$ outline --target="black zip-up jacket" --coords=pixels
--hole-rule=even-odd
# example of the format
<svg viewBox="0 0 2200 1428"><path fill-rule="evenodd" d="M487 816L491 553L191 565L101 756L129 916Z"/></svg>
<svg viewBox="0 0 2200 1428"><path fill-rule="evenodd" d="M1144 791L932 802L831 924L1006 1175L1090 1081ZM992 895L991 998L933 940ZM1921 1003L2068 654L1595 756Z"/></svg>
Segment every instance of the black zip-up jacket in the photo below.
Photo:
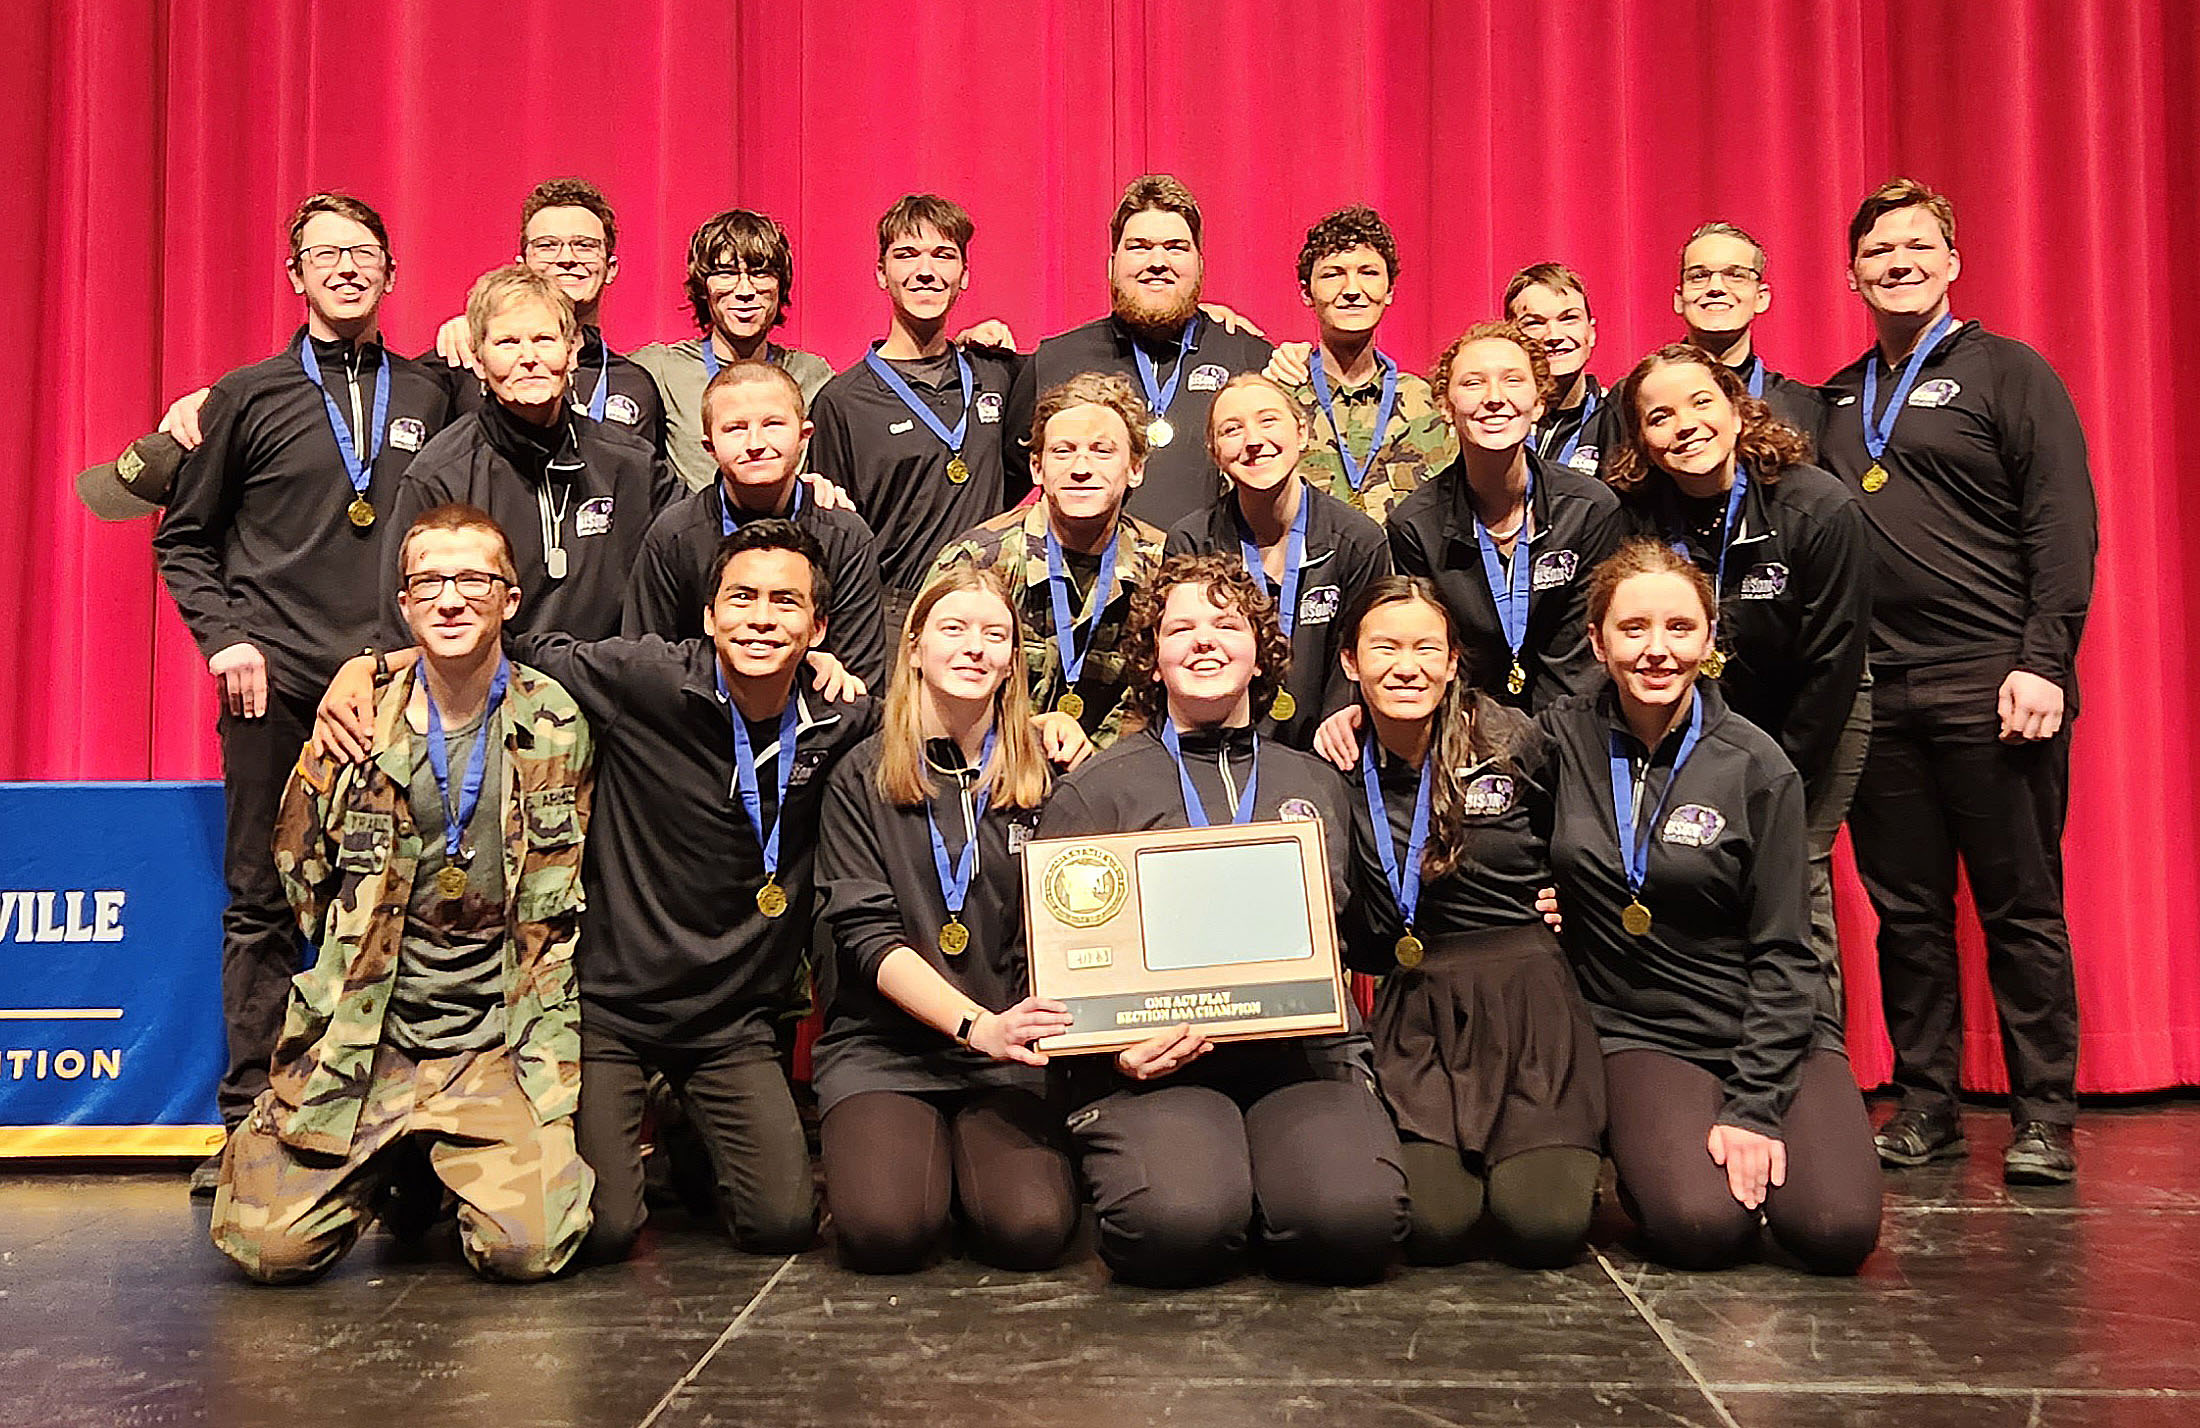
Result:
<svg viewBox="0 0 2200 1428"><path fill-rule="evenodd" d="M1590 572L1619 546L1627 527L1617 496L1603 482L1545 461L1530 451L1528 457L1532 479L1532 571L1527 630L1520 656L1527 683L1518 696L1505 689L1512 659L1483 566L1463 464L1456 462L1394 509L1387 528L1398 573L1432 578L1460 627L1468 654L1460 674L1500 701L1538 711L1561 697L1593 688L1602 677L1587 640L1587 592Z"/></svg>
<svg viewBox="0 0 2200 1428"><path fill-rule="evenodd" d="M1291 667L1283 687L1297 705L1290 721L1262 720L1263 732L1294 748L1309 749L1323 716L1352 701L1352 688L1339 663L1344 614L1368 583L1391 572L1391 557L1383 528L1351 506L1302 482L1302 500L1309 504L1306 540L1298 593L1298 609L1291 638ZM1169 531L1164 551L1169 554L1212 552L1242 555L1237 496L1233 488L1204 510L1189 514ZM1259 576L1273 598L1281 600L1281 587L1262 572Z"/></svg>
<svg viewBox="0 0 2200 1428"><path fill-rule="evenodd" d="M1764 366L1759 357L1753 352L1746 360L1733 369L1746 385L1761 368L1764 372L1763 399L1780 420L1811 441L1814 452L1824 420L1825 408L1824 398L1818 389Z"/></svg>
<svg viewBox="0 0 2200 1428"><path fill-rule="evenodd" d="M1810 942L1803 784L1771 738L1729 709L1713 681L1697 681L1694 697L1704 702L1701 739L1666 798L1686 720L1650 753L1635 816L1640 824L1665 799L1652 828L1642 901L1654 919L1648 935L1633 937L1620 921L1630 898L1614 816L1610 759L1617 740L1639 770L1646 753L1627 729L1612 689L1572 698L1546 709L1537 719L1551 738L1555 800L1549 849L1565 919L1563 937L1605 1051L1652 1048L1706 1067L1722 1078L1726 1099L1718 1121L1777 1137L1808 1051L1844 1047L1829 980Z"/></svg>
<svg viewBox="0 0 2200 1428"><path fill-rule="evenodd" d="M346 517L354 496L321 393L306 376L298 352L307 330L301 327L279 353L217 380L200 415L204 441L184 459L153 543L159 570L200 650L206 657L243 640L262 649L274 687L294 697L318 697L343 661L385 638L385 610L392 608L383 545L396 546L404 528L391 537L395 493L411 462L447 420L449 403L441 385L413 361L390 353L390 392L384 438L366 494L378 518L362 531ZM379 345L315 341L317 363L358 450L357 432L372 423Z"/></svg>
<svg viewBox="0 0 2200 1428"><path fill-rule="evenodd" d="M666 421L661 394L652 375L630 359L608 348L598 327L584 325L582 343L570 379L568 402L585 417L609 366L602 423L646 441L661 459L666 455ZM453 367L431 348L416 359L424 369L438 377L451 395L454 416L473 413L490 405L480 378L464 367Z"/></svg>
<svg viewBox="0 0 2200 1428"><path fill-rule="evenodd" d="M429 443L397 489L392 522L400 533L422 511L449 501L465 501L489 511L508 535L523 599L509 627L516 633L555 630L586 640L617 634L624 591L655 513L684 490L643 439L566 410L554 427L537 427L493 402L471 415L459 418ZM566 577L551 580L546 565L547 536L541 494L546 492L566 556ZM385 589L397 589L400 537L388 543ZM393 599L388 606L392 641L409 642Z"/></svg>
<svg viewBox="0 0 2200 1428"><path fill-rule="evenodd" d="M620 632L628 638L651 633L674 642L703 636L702 611L713 595L709 575L724 534L725 493L722 483L686 495L658 514L648 529L625 592ZM790 520L819 540L832 588L823 647L874 691L882 692L888 671L882 588L870 529L854 512L822 509L805 494ZM758 516L737 516L736 527Z"/></svg>
<svg viewBox="0 0 2200 1428"><path fill-rule="evenodd" d="M596 786L583 876L587 902L577 963L585 1017L624 1039L656 1048L703 1049L738 1039L745 1027L802 1012L806 955L815 918L812 876L824 786L834 764L873 730L876 716L870 700L825 705L796 678L800 717L781 831L777 880L791 903L782 917L766 918L754 900L765 879L762 847L738 792L732 706L718 694L715 649L707 640L671 644L653 637L585 642L547 631L511 639L512 657L547 674L572 694L597 738ZM777 718L749 724L766 827L777 814Z"/></svg>
<svg viewBox="0 0 2200 1428"><path fill-rule="evenodd" d="M1775 738L1810 788L1832 764L1833 754L1865 669L1871 608L1869 551L1862 512L1843 483L1812 465L1794 465L1769 482L1752 478L1744 494L1736 532L1730 538L1724 582L1717 574L1718 547L1692 528L1688 505L1663 473L1655 472L1622 498L1638 533L1681 545L1720 589L1719 646L1728 656L1718 685L1732 709ZM1717 521L1723 526L1725 495L1717 498Z"/></svg>
<svg viewBox="0 0 2200 1428"><path fill-rule="evenodd" d="M1600 479L1605 458L1621 439L1621 429L1613 392L1604 389L1593 375L1583 374L1587 398L1596 400L1595 410L1583 422L1588 400L1571 407L1553 407L1538 421L1528 443L1532 451L1552 467L1560 466L1560 456L1576 432L1582 436L1566 468L1592 479Z"/></svg>
<svg viewBox="0 0 2200 1428"><path fill-rule="evenodd" d="M908 946L982 1009L1003 1012L1028 995L1029 975L1024 939L1021 849L1039 820L1039 811L991 806L977 819L972 793L978 775L950 740L932 739L925 750L937 789L932 809L951 868L975 835L979 846L960 920L970 935L966 951L949 957L936 945L948 914L935 863L926 808L892 805L879 794L875 779L882 735L874 735L841 761L827 781L817 871L823 914L831 926L837 956L818 976L826 1023L815 1048L818 1090L823 1108L861 1090L944 1091L1008 1083L1043 1090L1044 1072L994 1060L958 1044L910 1015L877 988L878 967L896 946Z"/></svg>
<svg viewBox="0 0 2200 1428"><path fill-rule="evenodd" d="M1861 397L1866 363L1879 364L1880 402L1889 402L1900 374L1885 367L1876 346L1829 379L1820 461L1858 492L1874 555L1871 663L1921 678L1970 685L1983 701L1983 719L1993 718L1995 692L2010 669L2023 669L2061 685L2074 716L2078 697L2075 659L2091 597L2098 537L2097 515L2084 435L2065 384L2034 348L1965 322L1927 357L1880 462L1890 478L1878 492L1863 492L1860 481L1872 462L1864 443Z"/></svg>
<svg viewBox="0 0 2200 1428"><path fill-rule="evenodd" d="M1188 515L1214 502L1224 482L1209 456L1204 435L1215 392L1233 375L1263 370L1273 350L1267 342L1196 315L1193 345L1183 359L1187 367L1165 415L1175 433L1169 445L1151 450L1140 485L1129 492L1125 506L1131 514L1165 531ZM1005 435L1009 445L1009 483L1012 497L1033 484L1036 459L1030 447L1032 417L1040 395L1081 372L1120 374L1143 396L1131 329L1110 315L1042 341L1022 371L1010 397ZM1175 340L1145 346L1155 362L1156 380L1165 389L1177 365L1179 345Z"/></svg>

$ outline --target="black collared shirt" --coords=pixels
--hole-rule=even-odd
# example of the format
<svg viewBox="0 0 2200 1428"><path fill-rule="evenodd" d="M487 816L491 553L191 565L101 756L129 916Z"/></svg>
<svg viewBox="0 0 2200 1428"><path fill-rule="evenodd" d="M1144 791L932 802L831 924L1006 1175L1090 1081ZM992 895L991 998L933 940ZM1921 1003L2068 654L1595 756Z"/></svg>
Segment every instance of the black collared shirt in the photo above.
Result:
<svg viewBox="0 0 2200 1428"><path fill-rule="evenodd" d="M806 954L815 917L812 875L824 787L835 761L870 734L877 720L870 700L825 705L797 679L800 716L785 808L777 806L777 720L749 724L766 824L780 818L778 882L790 900L782 917L766 918L755 901L766 876L761 843L738 792L732 706L718 693L715 650L707 640L670 644L653 637L582 642L563 634L540 633L512 640L512 656L552 677L574 697L597 739L596 784L583 877L587 900L577 964L585 1017L634 1042L671 1049L723 1045L758 1020L775 1020L802 1011Z"/></svg>
<svg viewBox="0 0 2200 1428"><path fill-rule="evenodd" d="M1537 719L1551 739L1555 803L1550 852L1564 918L1562 936L1606 1051L1652 1048L1703 1065L1723 1078L1726 1101L1718 1120L1777 1137L1807 1052L1844 1046L1830 983L1810 941L1803 787L1772 738L1730 711L1712 681L1698 681L1694 694L1704 705L1700 740L1675 780L1671 767L1685 736L1685 720L1648 755L1624 725L1612 689L1566 699ZM1643 774L1635 819L1649 832L1647 875L1640 899L1654 919L1646 936L1628 934L1620 918L1630 900L1614 810L1610 765L1615 742Z"/></svg>
<svg viewBox="0 0 2200 1428"><path fill-rule="evenodd" d="M961 455L971 475L959 484L948 477L953 452L863 360L850 365L825 385L811 408L816 430L809 449L810 468L843 487L877 537L877 566L886 588L907 593L918 591L939 552L959 535L1015 503L1029 483L1005 477L1006 407L1024 361L1014 354L974 346L962 349L971 366L973 387ZM950 432L965 415L959 373L952 351L938 357L889 363Z"/></svg>
<svg viewBox="0 0 2200 1428"><path fill-rule="evenodd" d="M1864 443L1861 396L1866 363L1877 364L1882 408L1899 380L1873 348L1826 382L1827 414L1820 461L1858 492L1874 556L1871 660L1875 666L1914 671L1913 677L1962 684L1982 702L1985 720L1993 717L1995 691L2011 669L2023 669L2060 684L2076 712L2075 658L2092 592L2099 529L2085 439L2067 389L2045 359L2027 345L1967 322L1935 348L1924 363L1880 462L1890 478L1879 492L1862 491L1862 478L1872 463Z"/></svg>
<svg viewBox="0 0 2200 1428"><path fill-rule="evenodd" d="M1193 346L1183 360L1189 365L1165 415L1174 431L1172 441L1150 452L1141 484L1130 492L1125 505L1131 514L1164 530L1215 500L1223 480L1209 457L1204 435L1215 392L1234 374L1262 371L1273 352L1268 342L1196 316ZM1007 416L1011 488L1019 491L1030 484L1034 460L1030 447L1032 417L1040 395L1084 371L1123 375L1143 395L1131 329L1111 315L1042 341L1017 383ZM1178 363L1179 342L1146 343L1160 385L1165 388Z"/></svg>
<svg viewBox="0 0 2200 1428"><path fill-rule="evenodd" d="M1463 464L1458 462L1395 508L1387 528L1397 571L1433 579L1461 630L1468 654L1460 674L1479 688L1514 706L1538 711L1561 697L1595 687L1603 677L1586 637L1589 575L1622 541L1627 525L1614 492L1600 481L1542 460L1531 451L1528 456L1533 486L1529 615L1520 660L1527 679L1522 694L1511 694L1506 686L1513 659L1484 569ZM1509 561L1500 568L1509 579Z"/></svg>
<svg viewBox="0 0 2200 1428"><path fill-rule="evenodd" d="M1289 721L1262 720L1262 730L1293 748L1308 749L1323 716L1351 701L1352 693L1339 659L1344 614L1368 583L1391 572L1391 559L1384 529L1343 501L1301 483L1308 512L1304 562L1301 568L1296 618L1291 637L1291 667L1283 687L1296 703ZM1236 490L1227 488L1216 502L1183 518L1170 530L1165 549L1168 554L1218 552L1235 556L1243 552ZM1268 579L1263 569L1260 577L1274 599L1281 599L1281 584Z"/></svg>
<svg viewBox="0 0 2200 1428"><path fill-rule="evenodd" d="M710 572L724 534L725 492L721 482L686 494L660 513L648 529L625 592L620 633L631 638L648 632L674 642L703 636L702 611L712 596ZM887 673L883 596L874 550L875 538L863 520L850 511L822 509L804 493L791 521L820 541L832 590L823 647L873 690L882 692ZM735 525L758 517L743 513Z"/></svg>
<svg viewBox="0 0 2200 1428"><path fill-rule="evenodd" d="M460 418L427 445L396 491L391 522L400 533L422 510L460 500L487 510L503 528L512 547L523 599L509 627L518 633L554 629L586 640L617 633L623 593L652 519L682 488L642 438L568 411L554 427L537 427L493 402L472 415ZM553 530L567 560L564 578L551 579L546 561ZM385 589L398 585L398 540L390 541ZM405 639L393 600L389 607L392 639Z"/></svg>
<svg viewBox="0 0 2200 1428"><path fill-rule="evenodd" d="M384 539L393 546L391 503L409 465L448 418L448 400L440 384L412 360L389 353L390 389L384 438L365 492L378 518L362 531L346 515L355 498L321 391L306 377L298 352L307 330L301 327L278 354L227 374L215 384L200 417L205 440L184 459L153 543L160 572L204 656L245 640L262 649L274 687L295 696L318 696L343 660L382 640L390 599L384 564ZM316 341L317 364L361 454L357 428L372 424L377 366L384 349L371 341L355 352L348 344Z"/></svg>
<svg viewBox="0 0 2200 1428"><path fill-rule="evenodd" d="M1859 504L1838 480L1813 465L1793 465L1773 481L1750 481L1727 549L1725 578L1718 577L1718 531L1724 527L1726 496L1706 504L1708 528L1698 529L1697 504L1683 500L1665 475L1655 471L1623 500L1637 533L1680 543L1719 588L1718 646L1727 656L1718 685L1732 709L1774 737L1809 787L1825 774L1865 669L1871 607L1869 547Z"/></svg>
<svg viewBox="0 0 2200 1428"><path fill-rule="evenodd" d="M666 455L666 425L663 401L654 377L628 358L609 349L598 326L583 326L583 341L570 376L568 399L576 411L588 416L599 386L605 383L608 360L608 385L604 391L604 424L635 436L650 444L660 458ZM470 414L490 405L480 379L466 367L453 367L431 348L416 359L424 370L438 377L451 395L454 415Z"/></svg>
<svg viewBox="0 0 2200 1428"><path fill-rule="evenodd" d="M1754 352L1733 369L1746 385L1761 370L1764 374L1763 399L1779 419L1809 440L1815 450L1826 411L1823 397L1817 388L1794 380L1765 366Z"/></svg>
<svg viewBox="0 0 2200 1428"><path fill-rule="evenodd" d="M817 873L823 915L830 923L838 956L819 978L826 1023L815 1048L816 1084L822 1110L862 1090L892 1090L915 1094L1003 1084L1043 1090L1045 1075L1038 1069L993 1061L916 1020L877 988L878 967L895 947L907 946L985 1011L1005 1011L1028 995L1020 853L1039 818L1039 811L991 806L978 818L972 792L978 775L951 741L932 740L926 750L936 789L931 809L889 803L875 784L883 733L864 742L836 767L827 783ZM934 819L952 869L976 833L977 851L959 921L970 935L965 951L946 956L937 944L948 915L930 839Z"/></svg>
<svg viewBox="0 0 2200 1428"><path fill-rule="evenodd" d="M1585 400L1571 407L1550 408L1536 425L1529 442L1531 450L1555 468L1571 442L1575 446L1565 465L1575 472L1593 478L1600 477L1604 458L1621 439L1621 427L1613 393L1603 389L1595 377L1584 372Z"/></svg>

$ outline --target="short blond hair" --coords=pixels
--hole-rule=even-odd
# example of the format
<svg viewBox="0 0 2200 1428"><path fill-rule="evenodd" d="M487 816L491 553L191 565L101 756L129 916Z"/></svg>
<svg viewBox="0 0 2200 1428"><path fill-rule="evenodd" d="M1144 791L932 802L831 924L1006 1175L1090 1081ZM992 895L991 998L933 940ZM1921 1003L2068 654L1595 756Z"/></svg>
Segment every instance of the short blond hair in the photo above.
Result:
<svg viewBox="0 0 2200 1428"><path fill-rule="evenodd" d="M491 269L476 280L468 294L465 313L471 342L477 351L486 343L488 323L497 315L519 302L531 299L541 301L558 319L560 332L570 345L580 342L580 325L573 303L552 278L516 263Z"/></svg>

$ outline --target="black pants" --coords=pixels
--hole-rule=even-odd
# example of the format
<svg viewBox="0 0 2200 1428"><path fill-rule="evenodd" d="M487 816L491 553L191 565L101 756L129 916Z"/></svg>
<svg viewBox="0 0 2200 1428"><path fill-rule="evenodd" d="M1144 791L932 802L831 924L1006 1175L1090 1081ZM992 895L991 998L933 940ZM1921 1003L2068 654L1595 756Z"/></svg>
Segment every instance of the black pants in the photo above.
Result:
<svg viewBox="0 0 2200 1428"><path fill-rule="evenodd" d="M1396 1134L1370 1083L1358 1080L1301 1080L1233 1095L1208 1085L1162 1083L1118 1091L1080 1110L1069 1120L1096 1209L1101 1257L1120 1280L1162 1287L1212 1282L1238 1269L1251 1235L1257 1237L1267 1269L1286 1277L1336 1283L1368 1282L1382 1276L1407 1229L1407 1205Z"/></svg>
<svg viewBox="0 0 2200 1428"><path fill-rule="evenodd" d="M592 1204L594 1223L584 1253L593 1261L617 1260L628 1254L646 1218L640 1136L651 1070L663 1074L681 1099L711 1164L720 1213L737 1247L755 1254L792 1254L808 1248L816 1234L816 1199L806 1140L771 1027L763 1026L728 1045L701 1051L635 1045L589 1021L583 1012L581 1088L576 1133L580 1154L597 1175Z"/></svg>
<svg viewBox="0 0 2200 1428"><path fill-rule="evenodd" d="M922 1096L889 1091L862 1092L839 1101L825 1114L820 1127L821 1150L836 1245L846 1267L868 1273L904 1273L920 1268L946 1245L954 1209L961 1208L973 1257L1007 1269L1036 1270L1059 1264L1075 1232L1080 1209L1059 1113L1031 1091L1001 1087Z"/></svg>
<svg viewBox="0 0 2200 1428"><path fill-rule="evenodd" d="M1602 1160L1597 1152L1575 1146L1551 1145L1522 1151L1489 1165L1438 1142L1401 1138L1401 1155L1411 1203L1411 1229L1405 1246L1407 1260L1417 1264L1450 1265L1468 1258L1474 1228L1486 1218L1496 1232L1495 1247L1509 1261L1532 1269L1572 1264L1586 1243Z"/></svg>
<svg viewBox="0 0 2200 1428"><path fill-rule="evenodd" d="M1683 1270L1720 1268L1745 1259L1757 1246L1760 1216L1733 1198L1724 1169L1712 1161L1706 1142L1726 1099L1721 1082L1710 1070L1661 1052L1629 1049L1607 1056L1608 1140L1624 1199L1640 1225L1653 1256ZM1853 1274L1877 1244L1881 1210L1881 1177L1869 1120L1846 1058L1831 1051L1810 1052L1781 1131L1787 1161L1786 1184L1771 1189L1762 1207L1763 1222L1779 1245L1816 1274Z"/></svg>
<svg viewBox="0 0 2200 1428"><path fill-rule="evenodd" d="M218 724L224 771L225 827L224 872L229 899L222 918L221 993L229 1062L217 1089L217 1106L226 1126L238 1126L268 1083L269 1059L281 1029L292 977L302 968L303 941L273 861L272 836L284 788L310 733L315 702L270 689L266 715L252 720L223 713Z"/></svg>
<svg viewBox="0 0 2200 1428"><path fill-rule="evenodd" d="M2074 1118L2078 1017L2070 941L2064 917L2061 843L2068 798L2069 729L2040 744L2000 744L1990 696L1957 700L1899 670L1877 676L1871 749L1849 818L1859 871L1879 918L1878 948L1884 1009L1904 1104L1937 1114L1953 1113L1960 1087L1962 1022L1954 922L1958 857L1970 884L1986 943L1987 971L1998 1011L2015 1120L2070 1124Z"/></svg>

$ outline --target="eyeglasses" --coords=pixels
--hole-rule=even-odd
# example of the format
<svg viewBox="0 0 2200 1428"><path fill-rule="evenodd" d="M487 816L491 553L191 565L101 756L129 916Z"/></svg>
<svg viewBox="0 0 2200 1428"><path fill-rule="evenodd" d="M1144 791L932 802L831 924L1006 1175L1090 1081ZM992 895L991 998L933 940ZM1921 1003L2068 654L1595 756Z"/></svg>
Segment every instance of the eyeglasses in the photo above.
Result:
<svg viewBox="0 0 2200 1428"><path fill-rule="evenodd" d="M527 252L536 260L547 262L556 260L569 249L574 259L586 263L598 262L606 255L607 246L604 240L592 237L562 238L546 236L529 240L526 245Z"/></svg>
<svg viewBox="0 0 2200 1428"><path fill-rule="evenodd" d="M1691 267L1683 271L1681 277L1683 288L1699 290L1709 287L1715 279L1722 280L1728 285L1736 285L1761 281L1761 272L1756 269L1738 265L1714 269L1702 267Z"/></svg>
<svg viewBox="0 0 2200 1428"><path fill-rule="evenodd" d="M777 275L760 269L738 268L719 268L708 271L704 276L707 285L714 288L722 288L729 291L745 280L756 288L777 287L779 282Z"/></svg>
<svg viewBox="0 0 2200 1428"><path fill-rule="evenodd" d="M446 586L455 586L459 595L467 601L477 603L488 599L499 586L508 586L512 583L500 574L464 570L455 574L419 573L405 577L402 589L413 602L428 602L440 599Z"/></svg>
<svg viewBox="0 0 2200 1428"><path fill-rule="evenodd" d="M352 245L317 245L300 249L296 256L298 262L308 268L325 271L334 268L347 261L361 271L380 271L387 265L388 251L378 243L364 243Z"/></svg>

